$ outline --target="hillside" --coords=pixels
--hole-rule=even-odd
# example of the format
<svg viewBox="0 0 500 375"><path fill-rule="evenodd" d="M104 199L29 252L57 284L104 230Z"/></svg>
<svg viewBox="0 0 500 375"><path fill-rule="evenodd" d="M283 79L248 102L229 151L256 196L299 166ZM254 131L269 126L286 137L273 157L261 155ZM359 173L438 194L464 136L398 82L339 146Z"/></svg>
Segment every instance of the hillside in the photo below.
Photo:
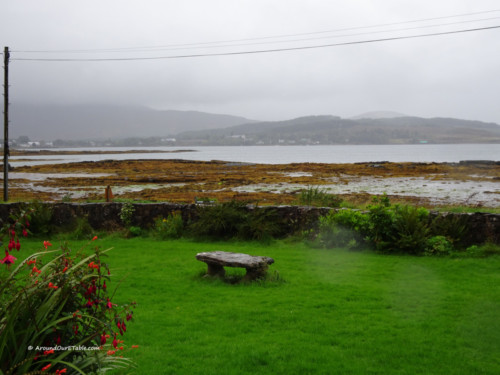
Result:
<svg viewBox="0 0 500 375"><path fill-rule="evenodd" d="M184 143L211 144L229 145L234 144L401 144L424 143L500 143L500 126L496 124L449 118L433 118L429 119L417 117L368 118L346 119L334 116L309 116L286 121L256 123L206 131L183 132L177 136L178 140Z"/></svg>
<svg viewBox="0 0 500 375"><path fill-rule="evenodd" d="M229 127L254 121L242 117L214 114L192 111L156 110L145 107L98 105L85 104L68 106L48 105L40 106L23 103L13 103L10 108L11 137L27 136L31 139L48 140L63 139L63 140L116 138L137 137L165 137L172 136L182 131Z"/></svg>

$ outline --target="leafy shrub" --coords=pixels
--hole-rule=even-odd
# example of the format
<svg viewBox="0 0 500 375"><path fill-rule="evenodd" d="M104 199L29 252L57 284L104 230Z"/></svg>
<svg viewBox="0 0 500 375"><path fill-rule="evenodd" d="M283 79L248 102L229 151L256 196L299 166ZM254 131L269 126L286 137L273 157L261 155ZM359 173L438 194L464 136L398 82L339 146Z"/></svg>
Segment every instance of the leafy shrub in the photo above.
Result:
<svg viewBox="0 0 500 375"><path fill-rule="evenodd" d="M451 244L455 247L460 246L463 239L467 234L468 230L467 223L467 219L465 216L453 215L442 215L435 218L432 223L431 228L431 232L435 235L442 235L446 237Z"/></svg>
<svg viewBox="0 0 500 375"><path fill-rule="evenodd" d="M89 225L88 217L84 216L86 217L77 218L76 221L76 226L72 234L73 238L79 240L92 238L93 236L94 231L90 224Z"/></svg>
<svg viewBox="0 0 500 375"><path fill-rule="evenodd" d="M465 252L466 256L482 258L490 256L499 255L500 255L500 246L492 243L485 243L487 244L479 245L473 245L467 248Z"/></svg>
<svg viewBox="0 0 500 375"><path fill-rule="evenodd" d="M452 254L453 247L450 241L444 236L433 236L427 240L425 251L425 255L435 255L439 256Z"/></svg>
<svg viewBox="0 0 500 375"><path fill-rule="evenodd" d="M276 210L270 209L263 208L259 209L255 209L250 211L246 211L246 218L241 224L238 229L238 237L245 239L264 241L268 242L274 237L278 236L282 233L282 228L280 224L280 220L277 214Z"/></svg>
<svg viewBox="0 0 500 375"><path fill-rule="evenodd" d="M179 238L182 236L184 228L184 224L181 213L178 211L174 211L176 212L171 213L165 218L156 218L154 225L154 229L156 233L160 239L172 239Z"/></svg>
<svg viewBox="0 0 500 375"><path fill-rule="evenodd" d="M319 222L319 231L315 242L322 247L346 247L352 249L359 248L364 244L363 233L365 232L367 224L367 216L356 210L340 210L336 212L332 212L328 215L320 217Z"/></svg>
<svg viewBox="0 0 500 375"><path fill-rule="evenodd" d="M305 190L301 190L299 197L299 204L309 206L332 207L340 207L343 200L336 195L327 193L326 190L315 187L310 186Z"/></svg>
<svg viewBox="0 0 500 375"><path fill-rule="evenodd" d="M430 231L429 220L429 213L425 208L409 206L396 206L394 210L393 223L393 239L392 243L387 245L387 249L399 251L412 254L422 254L426 249Z"/></svg>
<svg viewBox="0 0 500 375"><path fill-rule="evenodd" d="M199 217L197 221L190 225L190 230L192 235L199 238L220 238L227 239L237 236L240 226L245 223L247 214L246 213L245 203L233 201L211 206L198 206L197 208Z"/></svg>
<svg viewBox="0 0 500 375"><path fill-rule="evenodd" d="M132 203L128 202L127 202L122 205L122 207L119 216L123 223L127 227L131 225L133 216L135 211L135 209Z"/></svg>
<svg viewBox="0 0 500 375"><path fill-rule="evenodd" d="M48 241L44 241L45 250L30 256L20 262L14 270L10 272L10 268L17 260L11 253L13 249L10 245L6 251L6 256L0 262L8 267L0 271L0 374L11 374L45 373L50 367L50 373L61 374L68 372L81 374L101 372L130 364L128 360L120 356L125 347L119 337L125 333L127 323L132 317L133 304L118 306L111 301L113 293L109 293L106 283L111 278L108 266L104 261L105 252L96 247L92 255L85 255L81 250L75 254L66 246L54 251L46 250L53 245ZM19 233L25 235L28 222L25 215L7 225L3 231L19 251Z"/></svg>
<svg viewBox="0 0 500 375"><path fill-rule="evenodd" d="M42 202L35 200L28 205L27 209L31 211L31 214L29 219L30 225L29 229L32 234L46 236L51 234L53 229L52 222L53 211L51 205L42 203Z"/></svg>

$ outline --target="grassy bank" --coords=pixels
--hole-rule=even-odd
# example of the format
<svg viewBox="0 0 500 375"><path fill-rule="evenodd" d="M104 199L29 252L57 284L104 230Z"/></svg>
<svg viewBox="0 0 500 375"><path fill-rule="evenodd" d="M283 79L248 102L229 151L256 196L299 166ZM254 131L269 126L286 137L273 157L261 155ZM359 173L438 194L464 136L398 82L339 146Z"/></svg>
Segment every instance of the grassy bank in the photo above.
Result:
<svg viewBox="0 0 500 375"><path fill-rule="evenodd" d="M184 240L172 241L157 241L143 238L125 239L109 237L96 241L102 248L115 247L109 254L110 267L115 275L113 286L124 278L115 298L118 302L136 300L138 305L126 336L127 343L139 345L138 349L127 353L138 365L132 374L465 374L500 374L500 282L500 256L481 259L462 259L380 255L368 252L311 249L304 245L276 242L266 246L249 242L198 243ZM233 284L202 278L206 265L194 259L197 252L214 250L234 251L273 257L276 263L270 267L271 280L249 284ZM22 250L23 256L41 246L39 241L28 240ZM241 274L240 270L230 270L231 275ZM75 249L82 243L73 242Z"/></svg>

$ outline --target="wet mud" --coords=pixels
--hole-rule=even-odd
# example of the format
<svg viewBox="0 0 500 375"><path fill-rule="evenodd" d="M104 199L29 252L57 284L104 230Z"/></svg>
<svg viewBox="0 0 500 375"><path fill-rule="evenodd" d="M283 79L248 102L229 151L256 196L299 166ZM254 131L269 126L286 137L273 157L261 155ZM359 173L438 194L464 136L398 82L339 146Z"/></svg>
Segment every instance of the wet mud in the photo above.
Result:
<svg viewBox="0 0 500 375"><path fill-rule="evenodd" d="M345 164L299 163L277 165L265 164L251 164L216 161L156 160L107 160L103 161L40 165L17 167L10 173L10 197L14 200L24 200L37 199L47 201L60 201L64 198L76 201L103 200L105 187L110 186L115 198L149 201L165 201L191 204L197 198L208 198L220 201L237 200L265 204L297 204L300 191L312 187L318 187L326 192L335 194L356 205L370 202L373 195L388 194L393 202L409 202L428 206L457 205L481 207L500 207L500 162L422 163L392 163L386 162Z"/></svg>

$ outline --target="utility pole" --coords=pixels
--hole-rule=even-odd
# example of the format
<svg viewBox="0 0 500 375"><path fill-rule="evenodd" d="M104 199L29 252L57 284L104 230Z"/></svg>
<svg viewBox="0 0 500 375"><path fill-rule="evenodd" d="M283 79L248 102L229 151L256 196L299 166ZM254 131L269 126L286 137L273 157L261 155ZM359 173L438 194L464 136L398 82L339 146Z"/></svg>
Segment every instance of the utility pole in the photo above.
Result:
<svg viewBox="0 0 500 375"><path fill-rule="evenodd" d="M8 72L9 58L10 56L8 47L4 47L4 150L3 173L3 193L4 201L7 202L8 200L8 173L9 165L8 161L9 153L8 132L9 118L8 114L9 100L9 93Z"/></svg>

